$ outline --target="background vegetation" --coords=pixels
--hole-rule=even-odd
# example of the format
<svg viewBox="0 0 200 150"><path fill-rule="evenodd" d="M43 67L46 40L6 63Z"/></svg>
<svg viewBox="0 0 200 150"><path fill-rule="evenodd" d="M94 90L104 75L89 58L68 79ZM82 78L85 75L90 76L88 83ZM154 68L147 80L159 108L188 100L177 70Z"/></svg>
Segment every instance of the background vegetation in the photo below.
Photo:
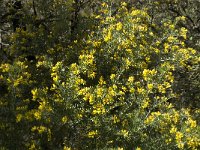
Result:
<svg viewBox="0 0 200 150"><path fill-rule="evenodd" d="M18 150L28 149L32 150L77 149L128 149L147 150L200 149L200 91L200 10L200 0L151 0L145 1L135 0L26 0L0 0L0 137L0 150Z"/></svg>

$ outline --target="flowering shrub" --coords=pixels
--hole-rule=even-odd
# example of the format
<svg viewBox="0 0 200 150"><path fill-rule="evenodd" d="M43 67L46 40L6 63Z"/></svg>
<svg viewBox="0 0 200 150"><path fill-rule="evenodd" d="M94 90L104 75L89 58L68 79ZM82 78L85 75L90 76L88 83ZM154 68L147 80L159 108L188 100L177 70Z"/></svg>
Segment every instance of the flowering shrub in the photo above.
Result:
<svg viewBox="0 0 200 150"><path fill-rule="evenodd" d="M162 25L157 26L152 22L146 10L140 10L133 8L127 10L126 3L121 3L121 7L117 10L117 14L113 16L113 9L109 3L103 2L98 13L94 18L99 22L99 25L82 43L81 49L76 53L78 58L77 62L70 64L62 60L51 57L51 54L38 56L36 64L32 67L25 61L16 60L14 64L2 64L0 68L2 73L1 78L2 82L6 85L8 90L6 94L2 97L1 108L7 108L11 114L11 120L7 121L7 116L2 123L1 127L5 132L5 137L10 137L9 133L16 132L20 139L16 143L18 147L25 147L31 149L94 149L113 148L120 147L126 149L196 149L200 148L200 138L198 117L200 112L199 108L192 109L189 107L177 107L180 97L174 88L174 72L180 69L185 69L192 70L191 66L199 64L199 53L193 49L185 46L185 40L187 37L187 30L184 28L175 28L180 18L174 21L164 20ZM73 48L73 46L59 52L67 57L71 56L66 51ZM44 71L47 71L43 82L39 78L44 77ZM5 140L4 145L9 148L8 144ZM5 130L9 126L9 132ZM189 61L192 65L187 65ZM34 68L34 72L30 71Z"/></svg>

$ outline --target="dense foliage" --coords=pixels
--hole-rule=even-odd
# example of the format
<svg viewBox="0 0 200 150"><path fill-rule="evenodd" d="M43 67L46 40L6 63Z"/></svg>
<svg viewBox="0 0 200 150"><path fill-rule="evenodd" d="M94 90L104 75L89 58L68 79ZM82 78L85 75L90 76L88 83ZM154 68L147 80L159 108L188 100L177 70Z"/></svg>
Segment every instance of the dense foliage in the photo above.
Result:
<svg viewBox="0 0 200 150"><path fill-rule="evenodd" d="M65 149L137 149L152 150L195 149L200 149L200 94L199 90L200 86L200 52L199 37L200 33L199 4L198 0L151 0L147 1L115 0L46 0L16 1L6 0L0 0L0 41L1 47L0 58L0 149L28 149L32 150L39 149Z"/></svg>

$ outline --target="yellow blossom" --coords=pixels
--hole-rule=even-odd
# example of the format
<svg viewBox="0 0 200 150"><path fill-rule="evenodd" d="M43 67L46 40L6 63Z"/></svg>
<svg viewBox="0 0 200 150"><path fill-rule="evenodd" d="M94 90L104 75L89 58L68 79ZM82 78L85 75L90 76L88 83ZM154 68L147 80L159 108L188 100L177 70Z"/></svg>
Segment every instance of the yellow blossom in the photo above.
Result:
<svg viewBox="0 0 200 150"><path fill-rule="evenodd" d="M62 117L62 121L64 124L68 121L68 117L67 116L63 116L65 117Z"/></svg>
<svg viewBox="0 0 200 150"><path fill-rule="evenodd" d="M56 82L58 82L59 78L57 75L54 77L53 76L53 81Z"/></svg>
<svg viewBox="0 0 200 150"><path fill-rule="evenodd" d="M187 29L183 27L182 27L180 31L180 35L185 39L187 38Z"/></svg>
<svg viewBox="0 0 200 150"><path fill-rule="evenodd" d="M91 94L89 97L89 103L92 104L94 103L94 96Z"/></svg>
<svg viewBox="0 0 200 150"><path fill-rule="evenodd" d="M18 114L16 117L16 122L20 122L23 116L21 115L23 114Z"/></svg>
<svg viewBox="0 0 200 150"><path fill-rule="evenodd" d="M142 88L137 88L137 92L140 94L142 94L145 90Z"/></svg>
<svg viewBox="0 0 200 150"><path fill-rule="evenodd" d="M29 150L36 150L36 146L35 143L32 143L29 148Z"/></svg>
<svg viewBox="0 0 200 150"><path fill-rule="evenodd" d="M172 139L170 138L168 139L165 140L165 141L167 145L172 142Z"/></svg>
<svg viewBox="0 0 200 150"><path fill-rule="evenodd" d="M128 82L133 82L134 81L134 77L132 76L131 75L128 79Z"/></svg>
<svg viewBox="0 0 200 150"><path fill-rule="evenodd" d="M113 121L114 123L118 123L120 120L115 114L113 117Z"/></svg>
<svg viewBox="0 0 200 150"><path fill-rule="evenodd" d="M164 46L164 52L167 53L169 52L169 49L170 47L168 43L165 43Z"/></svg>
<svg viewBox="0 0 200 150"><path fill-rule="evenodd" d="M170 128L170 133L173 133L171 134L176 133L177 129L175 126L172 126L171 130Z"/></svg>
<svg viewBox="0 0 200 150"><path fill-rule="evenodd" d="M196 121L191 119L190 117L186 122L189 126L190 125L191 128L195 128L197 125Z"/></svg>
<svg viewBox="0 0 200 150"><path fill-rule="evenodd" d="M166 93L166 91L165 87L161 86L163 85L158 85L158 91L162 93Z"/></svg>
<svg viewBox="0 0 200 150"><path fill-rule="evenodd" d="M105 108L100 104L96 104L98 105L93 106L93 110L92 114L95 114L93 115L98 114L104 114L105 112Z"/></svg>
<svg viewBox="0 0 200 150"><path fill-rule="evenodd" d="M173 36L169 36L167 40L171 43L175 41L177 39Z"/></svg>
<svg viewBox="0 0 200 150"><path fill-rule="evenodd" d="M122 29L122 23L120 22L119 21L116 25L116 30L118 31Z"/></svg>
<svg viewBox="0 0 200 150"><path fill-rule="evenodd" d="M42 110L45 108L46 104L46 102L44 101L42 102L40 102L39 109Z"/></svg>
<svg viewBox="0 0 200 150"><path fill-rule="evenodd" d="M182 133L178 131L177 133L176 131L176 140L179 141L180 141L183 136L183 133Z"/></svg>
<svg viewBox="0 0 200 150"><path fill-rule="evenodd" d="M96 131L98 130L92 130L94 131L90 131L88 134L89 139L90 138L94 138L95 136L95 134L96 136L98 132Z"/></svg>
<svg viewBox="0 0 200 150"><path fill-rule="evenodd" d="M47 128L43 126L39 126L41 127L38 127L38 133L41 134L47 130Z"/></svg>
<svg viewBox="0 0 200 150"><path fill-rule="evenodd" d="M64 146L63 150L70 150L72 149L66 146Z"/></svg>
<svg viewBox="0 0 200 150"><path fill-rule="evenodd" d="M2 68L2 72L8 72L10 68L10 65L8 64L2 64L0 67L1 70Z"/></svg>
<svg viewBox="0 0 200 150"><path fill-rule="evenodd" d="M129 133L127 130L121 130L121 134L125 137L127 137Z"/></svg>
<svg viewBox="0 0 200 150"><path fill-rule="evenodd" d="M153 84L147 84L148 89L151 90L153 89Z"/></svg>
<svg viewBox="0 0 200 150"><path fill-rule="evenodd" d="M137 147L136 150L143 150L139 147Z"/></svg>
<svg viewBox="0 0 200 150"><path fill-rule="evenodd" d="M178 142L177 145L179 149L184 149L184 143L182 142Z"/></svg>
<svg viewBox="0 0 200 150"><path fill-rule="evenodd" d="M35 116L36 120L40 120L41 118L41 113L37 111L34 113L34 118Z"/></svg>
<svg viewBox="0 0 200 150"><path fill-rule="evenodd" d="M38 97L38 90L36 89L32 89L34 90L31 90L33 100L36 100Z"/></svg>
<svg viewBox="0 0 200 150"><path fill-rule="evenodd" d="M94 79L96 74L97 73L93 72L89 74L88 77Z"/></svg>
<svg viewBox="0 0 200 150"><path fill-rule="evenodd" d="M105 34L104 41L107 42L112 39L112 34L110 30L109 30L107 34L106 36Z"/></svg>
<svg viewBox="0 0 200 150"><path fill-rule="evenodd" d="M135 89L134 88L130 88L129 92L130 91L132 93L136 92L135 91Z"/></svg>
<svg viewBox="0 0 200 150"><path fill-rule="evenodd" d="M103 91L103 88L99 88L101 87L97 88L96 95L97 93L97 98L102 97L104 89Z"/></svg>
<svg viewBox="0 0 200 150"><path fill-rule="evenodd" d="M145 100L142 104L142 108L144 109L148 107L149 103L149 100Z"/></svg>
<svg viewBox="0 0 200 150"><path fill-rule="evenodd" d="M117 76L115 74L111 74L110 77L111 81L112 80Z"/></svg>
<svg viewBox="0 0 200 150"><path fill-rule="evenodd" d="M99 79L99 85L102 85L106 84L106 83L103 78L102 75Z"/></svg>
<svg viewBox="0 0 200 150"><path fill-rule="evenodd" d="M145 124L151 124L155 119L156 118L152 115L151 115L147 117L145 121Z"/></svg>

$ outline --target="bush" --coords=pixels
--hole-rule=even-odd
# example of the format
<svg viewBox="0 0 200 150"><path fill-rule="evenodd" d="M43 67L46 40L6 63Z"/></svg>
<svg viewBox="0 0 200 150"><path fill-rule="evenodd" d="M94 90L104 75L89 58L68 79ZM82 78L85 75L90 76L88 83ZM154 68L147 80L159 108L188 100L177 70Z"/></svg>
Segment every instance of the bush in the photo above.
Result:
<svg viewBox="0 0 200 150"><path fill-rule="evenodd" d="M182 70L194 71L193 66L199 65L199 53L193 49L185 46L187 30L176 26L180 18L174 21L164 20L162 25L158 26L151 22L151 20L146 10L139 10L134 8L127 10L126 3L122 3L116 14L111 13L114 11L110 4L105 2L101 4L101 10L92 18L99 22L99 26L92 31L84 40L72 43L72 46L64 47L58 44L59 56L55 57L51 53L45 52L38 56L31 62L24 58L20 57L12 63L5 63L1 65L1 80L7 90L1 98L1 112L7 115L1 115L1 130L5 139L1 142L2 148L33 149L102 149L110 148L138 149L198 149L200 146L200 133L198 116L200 111L198 107L190 107L186 105L182 105L182 96L179 91L179 85L176 78L178 73ZM79 60L70 63L64 59L71 60L74 56ZM13 42L18 48L17 37ZM19 30L19 34L26 34ZM73 48L79 50L72 51Z"/></svg>

